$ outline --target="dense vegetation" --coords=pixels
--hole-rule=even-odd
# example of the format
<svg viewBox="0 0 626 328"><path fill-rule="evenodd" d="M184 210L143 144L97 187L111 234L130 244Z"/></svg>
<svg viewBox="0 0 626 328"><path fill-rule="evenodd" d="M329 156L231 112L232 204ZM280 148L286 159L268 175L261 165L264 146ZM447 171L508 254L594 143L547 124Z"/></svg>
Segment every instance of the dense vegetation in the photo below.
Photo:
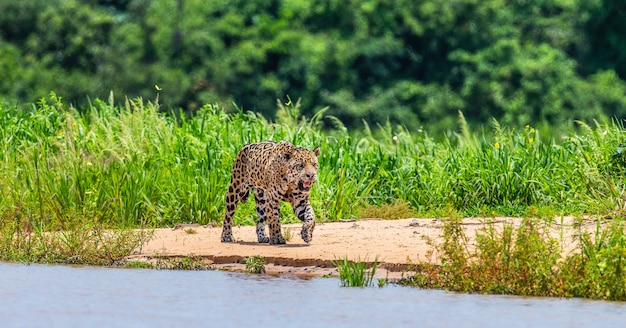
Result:
<svg viewBox="0 0 626 328"><path fill-rule="evenodd" d="M118 262L151 237L149 231L130 231L123 228L170 226L175 223L219 223L223 214L224 198L233 159L243 143L265 139L286 140L308 147L321 146L319 179L312 189L312 204L320 221L334 221L341 218L435 216L447 217L443 244L432 244L441 250L443 265L424 265L419 274L403 282L407 284L466 291L624 299L626 240L623 223L626 153L623 148L624 128L616 124L581 125L580 133L558 140L545 141L531 125L509 130L493 120L491 132L477 133L470 131L462 115L457 119L461 132L436 142L426 132L412 133L402 127L352 133L335 120L336 129L330 132L320 129L325 112L318 112L311 121L300 116L298 103L278 103L276 124L252 112L239 111L228 115L216 105L204 105L193 117L161 113L158 102L127 100L124 106L116 106L114 99L96 100L78 112L53 93L31 106L0 106L0 259L26 262L112 264ZM551 224L553 217L566 214L591 214L614 218L614 224L599 227L594 236L580 233L579 252L561 260L557 243L534 228L533 224ZM515 231L510 227L501 232L485 230L477 246L481 252L470 253L456 217L470 215L494 216L501 214L529 216L528 224ZM234 223L251 225L255 214L253 201L239 208ZM284 221L298 222L285 204Z"/></svg>
<svg viewBox="0 0 626 328"><path fill-rule="evenodd" d="M422 216L437 215L452 208L464 216L497 214L520 215L549 209L554 214L582 213L603 214L624 208L624 133L622 127L612 123L581 127L582 132L559 140L542 141L538 131L529 126L513 130L493 122L493 132L477 134L469 130L462 116L458 118L461 132L441 141L434 141L426 132L410 133L407 129L386 127L377 133L369 131L352 134L336 120L338 128L331 133L320 129L324 111L307 121L299 115L299 103L278 104L278 121L273 123L252 112L239 111L228 115L216 105L205 105L193 117L160 114L158 103L130 100L122 107L115 106L112 98L107 102L96 100L80 112L65 104L54 93L26 110L0 105L0 211L4 218L26 221L34 229L63 228L66 222L94 220L112 227L162 226L182 222L210 223L220 221L223 214L224 194L229 180L232 162L238 150L246 143L265 139L284 140L310 148L321 146L319 178L311 197L318 218L323 221L366 216L378 207L392 205ZM238 212L236 221L247 224L254 216L254 207L249 203Z"/></svg>
<svg viewBox="0 0 626 328"><path fill-rule="evenodd" d="M531 1L509 0L397 0L339 1L333 0L211 1L189 0L9 0L0 2L0 99L6 104L32 103L54 90L68 102L82 107L95 98L106 99L111 91L123 103L124 97L154 99L157 85L164 108L197 112L209 102L233 113L236 106L262 113L267 119L274 119L276 99L302 99L302 112L310 117L319 109L329 106L328 114L340 118L347 127L360 127L363 119L371 123L400 123L415 133L421 126L432 134L456 128L457 111L463 111L470 126L487 125L492 117L507 126L572 127L574 120L592 121L626 117L626 23L623 0L551 0Z"/></svg>
<svg viewBox="0 0 626 328"><path fill-rule="evenodd" d="M440 254L440 264L430 263L420 263L415 275L404 278L400 283L425 288L433 288L475 293L508 294L532 296L577 297L626 301L626 234L623 215L605 220L597 220L595 227L591 232L583 227L588 223L580 218L576 224L578 231L574 241L574 247L568 252L562 251L569 248L571 241L550 235L549 230L555 223L552 217L536 217L525 219L517 229L512 223L505 223L503 229L497 229L488 223L476 234L476 245L471 245L461 225L461 220L453 214L444 222L443 241L433 242L433 246Z"/></svg>

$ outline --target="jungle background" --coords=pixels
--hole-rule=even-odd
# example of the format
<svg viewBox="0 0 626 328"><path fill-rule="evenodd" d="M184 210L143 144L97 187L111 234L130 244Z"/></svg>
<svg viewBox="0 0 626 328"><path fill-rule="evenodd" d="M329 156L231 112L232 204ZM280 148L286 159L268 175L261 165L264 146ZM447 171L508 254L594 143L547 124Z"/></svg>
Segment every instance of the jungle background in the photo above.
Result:
<svg viewBox="0 0 626 328"><path fill-rule="evenodd" d="M302 113L309 116L328 106L326 114L339 118L348 128L387 122L404 125L409 130L424 129L435 134L457 127L460 110L471 126L481 126L494 118L504 126L573 127L576 121L609 121L626 117L626 0L599 0L305 0L157 0L5 0L0 2L0 101L6 105L32 103L54 91L79 109L96 98L107 99L111 92L118 98L159 99L162 107L192 113L207 103L217 103L226 110L249 109L271 119L275 116L277 100L300 99Z"/></svg>

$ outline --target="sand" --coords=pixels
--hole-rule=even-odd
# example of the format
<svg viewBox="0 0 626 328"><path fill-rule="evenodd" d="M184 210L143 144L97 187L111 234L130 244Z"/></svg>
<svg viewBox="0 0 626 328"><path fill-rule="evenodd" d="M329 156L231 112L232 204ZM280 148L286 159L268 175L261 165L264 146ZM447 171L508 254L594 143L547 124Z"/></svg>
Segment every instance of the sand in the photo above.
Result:
<svg viewBox="0 0 626 328"><path fill-rule="evenodd" d="M232 243L224 243L220 242L221 226L179 225L173 228L155 230L154 238L127 259L154 261L157 258L196 256L205 259L214 268L233 271L244 271L245 258L258 255L264 257L267 263L265 272L276 275L292 275L302 277L312 277L326 275L336 276L337 272L331 262L346 257L350 260L358 260L372 263L377 257L380 264L377 277L400 278L415 264L422 262L437 263L438 259L428 241L439 241L442 234L443 219L415 219L391 220L365 219L347 222L317 223L311 243L307 244L300 239L300 224L291 224L283 225L283 229L289 229L293 233L286 245L259 244L256 240L255 227L249 226L233 227L233 234L236 241ZM491 224L498 230L507 222L518 226L522 219L518 218L467 218L462 220L462 226L472 245L475 232ZM574 219L570 217L556 219L549 232L564 244L563 252L569 252L573 246L574 235L578 231L573 228Z"/></svg>

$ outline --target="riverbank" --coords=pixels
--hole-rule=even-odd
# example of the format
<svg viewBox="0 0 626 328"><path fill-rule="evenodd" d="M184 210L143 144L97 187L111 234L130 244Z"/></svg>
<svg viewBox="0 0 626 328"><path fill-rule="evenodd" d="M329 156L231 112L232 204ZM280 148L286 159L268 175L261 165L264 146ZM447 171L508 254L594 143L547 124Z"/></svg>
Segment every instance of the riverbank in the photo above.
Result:
<svg viewBox="0 0 626 328"><path fill-rule="evenodd" d="M302 277L335 276L337 272L331 262L346 257L350 260L372 262L377 256L380 264L376 276L398 279L419 263L438 263L437 253L429 241L439 242L442 233L443 219L418 219L389 220L367 219L346 222L317 223L311 244L304 243L299 236L300 224L291 224L283 225L283 229L289 230L292 236L286 245L257 244L254 226L233 227L233 233L236 241L232 243L220 243L221 226L178 225L173 228L159 229L154 230L154 238L126 259L152 262L169 258L193 257L202 259L213 268L234 271L241 271L245 269L245 258L253 256L262 256L266 261L266 273L276 275L290 275ZM549 227L549 235L558 239L564 255L575 248L575 234L579 233L573 217L563 217L555 220ZM474 239L477 231L492 225L496 230L500 230L504 224L511 223L516 228L522 222L522 218L466 218L462 220L461 226L468 237L470 246L475 244ZM588 221L589 228L595 227L595 221Z"/></svg>

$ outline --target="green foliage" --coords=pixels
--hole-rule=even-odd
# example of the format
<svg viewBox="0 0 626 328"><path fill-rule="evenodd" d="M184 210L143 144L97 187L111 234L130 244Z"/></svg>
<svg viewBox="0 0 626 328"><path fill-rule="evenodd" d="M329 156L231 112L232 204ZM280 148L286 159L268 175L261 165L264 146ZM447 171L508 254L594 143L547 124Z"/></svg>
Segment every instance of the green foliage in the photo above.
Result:
<svg viewBox="0 0 626 328"><path fill-rule="evenodd" d="M363 262L359 259L356 261L349 261L347 257L345 257L341 260L336 260L331 262L338 270L341 283L343 287L367 287L372 286L373 280L378 264L378 257L370 264ZM383 287L385 284L385 280L379 280L378 283L379 287Z"/></svg>
<svg viewBox="0 0 626 328"><path fill-rule="evenodd" d="M585 23L585 30L590 37L588 47L585 54L589 64L583 67L587 73L596 70L615 70L622 79L626 76L626 41L620 32L626 27L625 13L622 9L623 1L599 0L595 1L590 1L587 5L590 9L588 13L589 18Z"/></svg>
<svg viewBox="0 0 626 328"><path fill-rule="evenodd" d="M266 261L262 256L256 255L245 259L246 269L246 271L250 273L261 274L265 273L265 267Z"/></svg>
<svg viewBox="0 0 626 328"><path fill-rule="evenodd" d="M491 117L499 117L501 123L508 125L522 125L532 122L550 122L558 124L573 124L574 120L588 121L602 117L602 110L595 98L579 99L590 93L586 90L580 90L582 84L575 74L575 62L560 51L546 44L536 45L520 45L517 40L499 40L491 46L472 54L459 50L450 57L459 63L464 82L461 92L462 97L472 102L472 108L467 111L468 116L486 121ZM563 97L564 93L570 96Z"/></svg>
<svg viewBox="0 0 626 328"><path fill-rule="evenodd" d="M359 127L364 119L371 124L400 124L413 132L425 130L437 136L456 128L455 113L463 111L473 129L494 118L506 125L571 127L576 119L588 123L626 117L625 44L622 6L620 1L520 1L516 0L390 1L279 0L270 2L177 0L63 1L6 0L0 4L0 101L7 103L31 103L55 90L71 103L86 107L92 98L106 99L110 92L121 97L153 99L157 93L165 109L190 113L202 110L205 104L217 104L228 112L238 112L236 104L273 120L277 115L276 99L288 95L302 100L301 113L310 118L321 108L329 107L327 114L339 118L347 127ZM333 122L323 121L328 128Z"/></svg>
<svg viewBox="0 0 626 328"><path fill-rule="evenodd" d="M581 252L567 258L562 268L564 274L572 277L568 283L568 292L575 297L584 297L626 301L626 235L624 218L619 217L603 226L601 220L597 222L596 228L592 235L583 233L579 234L579 243Z"/></svg>
<svg viewBox="0 0 626 328"><path fill-rule="evenodd" d="M51 263L97 265L111 265L123 259L152 238L151 232L143 230L139 231L118 229L114 231L106 230L102 225L95 223L82 223L76 222L62 231L50 233L42 232L25 218L22 213L5 213L5 217L0 222L0 261L17 261L25 263Z"/></svg>
<svg viewBox="0 0 626 328"><path fill-rule="evenodd" d="M546 231L550 226L550 222L534 219L524 219L519 227L515 227L510 223L505 223L501 229L497 231L489 221L476 236L476 249L472 249L458 219L450 219L444 222L443 239L441 243L430 241L440 255L441 265L425 264L416 275L403 279L400 284L475 293L506 294L538 296L577 297L616 300L626 300L626 281L625 268L626 245L624 235L624 219L619 217L608 224L602 225L599 219L594 235L589 235L579 223L578 243L570 253L562 256L559 239L552 237Z"/></svg>

